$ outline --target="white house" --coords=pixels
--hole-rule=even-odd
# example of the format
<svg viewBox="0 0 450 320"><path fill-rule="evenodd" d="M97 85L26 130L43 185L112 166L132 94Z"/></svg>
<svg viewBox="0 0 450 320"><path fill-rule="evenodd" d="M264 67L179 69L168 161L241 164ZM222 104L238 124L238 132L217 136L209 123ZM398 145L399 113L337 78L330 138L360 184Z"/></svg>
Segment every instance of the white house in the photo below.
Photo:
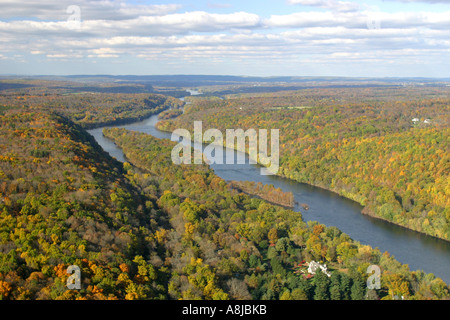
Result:
<svg viewBox="0 0 450 320"><path fill-rule="evenodd" d="M309 264L308 269L308 273L313 274L315 274L318 267L319 268L320 268L324 274L325 274L329 277L331 277L331 273L328 271L327 270L326 264L324 264L322 265L317 262L313 261L312 260Z"/></svg>
<svg viewBox="0 0 450 320"><path fill-rule="evenodd" d="M419 119L418 118L414 118L413 117L412 122L417 123L415 122L419 122Z"/></svg>

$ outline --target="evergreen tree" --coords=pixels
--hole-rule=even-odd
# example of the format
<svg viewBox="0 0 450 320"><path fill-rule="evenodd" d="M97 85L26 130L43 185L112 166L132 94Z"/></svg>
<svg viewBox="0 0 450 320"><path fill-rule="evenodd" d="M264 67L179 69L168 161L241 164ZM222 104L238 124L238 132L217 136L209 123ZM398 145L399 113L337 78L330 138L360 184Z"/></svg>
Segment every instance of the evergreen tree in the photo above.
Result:
<svg viewBox="0 0 450 320"><path fill-rule="evenodd" d="M312 299L313 287L310 281L307 280L300 276L298 286L297 288L301 290L305 295L306 296L306 300ZM294 288L293 293L295 290Z"/></svg>
<svg viewBox="0 0 450 320"><path fill-rule="evenodd" d="M340 274L337 272L333 272L330 279L331 283L330 290L330 299L333 300L341 300L340 278Z"/></svg>
<svg viewBox="0 0 450 320"><path fill-rule="evenodd" d="M350 300L351 284L351 279L347 274L343 273L340 278L340 285L341 299L344 300Z"/></svg>
<svg viewBox="0 0 450 320"><path fill-rule="evenodd" d="M319 269L317 269L314 278L315 289L314 292L314 300L329 300L329 289L330 281L329 277L325 274Z"/></svg>
<svg viewBox="0 0 450 320"><path fill-rule="evenodd" d="M351 299L354 300L364 300L365 298L365 285L364 281L362 281L361 277L355 277L351 289Z"/></svg>

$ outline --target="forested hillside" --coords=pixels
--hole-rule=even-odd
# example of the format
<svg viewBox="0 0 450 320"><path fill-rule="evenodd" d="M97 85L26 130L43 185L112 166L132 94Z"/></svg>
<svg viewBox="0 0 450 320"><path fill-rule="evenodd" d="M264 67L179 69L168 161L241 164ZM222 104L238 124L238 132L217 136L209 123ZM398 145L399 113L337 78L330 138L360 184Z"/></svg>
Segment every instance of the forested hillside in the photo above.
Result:
<svg viewBox="0 0 450 320"><path fill-rule="evenodd" d="M193 122L203 120L203 129L216 128L224 132L228 128L280 129L280 175L302 182L329 189L354 200L365 206L364 213L443 239L450 240L450 124L450 101L448 88L412 88L321 89L272 94L230 96L226 99L191 97L192 104L186 107L186 112L177 118L159 122L159 129L171 131L176 128L187 128L192 130Z"/></svg>
<svg viewBox="0 0 450 320"><path fill-rule="evenodd" d="M157 94L90 93L89 92L73 93L59 93L51 94L44 92L40 92L35 94L15 92L6 93L0 94L0 115L3 109L20 108L29 111L35 111L37 110L55 112L65 116L77 123L86 129L113 124L126 123L140 120L163 111L172 107L176 109L182 107L184 103L178 99L168 96Z"/></svg>
<svg viewBox="0 0 450 320"><path fill-rule="evenodd" d="M124 150L127 157L139 170L134 169L132 165L125 164L130 180L142 187L143 194L155 200L164 213L165 221L155 233L160 248L162 263L167 269L169 298L178 299L338 299L390 299L396 295L416 299L428 297L443 297L448 295L448 288L442 281L421 272L410 272L407 266L399 263L388 254L355 242L335 227L327 227L316 222L303 223L301 214L246 195L235 190L205 165L172 165L170 154L175 142L161 141L149 135L117 129L104 129L104 134L112 139ZM379 264L382 269L382 289L378 292L366 289L367 269L370 264ZM326 263L331 278L320 272L313 276L307 272L307 262L318 261Z"/></svg>
<svg viewBox="0 0 450 320"><path fill-rule="evenodd" d="M411 271L386 253L354 241L335 227L327 227L316 222L303 222L301 214L240 192L218 176L206 165L173 165L170 152L176 143L121 129L105 129L104 134L114 140L124 151L130 163L122 164L105 153L83 127L90 127L80 119L74 122L76 110L98 110L91 125L103 124L111 109L101 106L102 95L96 95L94 106L79 105L69 110L38 103L4 105L0 118L0 299L10 300L27 299L279 299L389 299L402 296L406 299L449 299L449 287L440 279L420 271ZM367 267L374 264L381 267L381 290L367 290ZM68 290L67 285L67 269L71 264L81 267L81 290ZM308 264L314 260L326 265L331 277L319 271L314 276L307 272ZM268 200L278 196L276 190L257 186L254 193L265 192ZM163 98L150 109L158 110L172 101ZM274 110L272 115L290 113L292 109ZM124 96L122 101L133 101L137 96ZM138 106L130 105L128 110L140 112ZM52 100L43 96L38 101ZM208 100L204 108L212 106ZM192 109L202 107L196 103Z"/></svg>
<svg viewBox="0 0 450 320"><path fill-rule="evenodd" d="M151 212L146 208L144 199L123 174L122 164L114 160L101 150L93 138L80 127L60 116L50 114L17 112L0 117L0 147L2 151L0 161L0 298L5 299L69 299L82 296L89 299L132 298L136 296L144 277L156 279L156 271L146 263L154 249L154 243L151 239ZM66 289L67 267L74 264L81 268L83 289L79 292ZM159 289L151 293L157 297Z"/></svg>

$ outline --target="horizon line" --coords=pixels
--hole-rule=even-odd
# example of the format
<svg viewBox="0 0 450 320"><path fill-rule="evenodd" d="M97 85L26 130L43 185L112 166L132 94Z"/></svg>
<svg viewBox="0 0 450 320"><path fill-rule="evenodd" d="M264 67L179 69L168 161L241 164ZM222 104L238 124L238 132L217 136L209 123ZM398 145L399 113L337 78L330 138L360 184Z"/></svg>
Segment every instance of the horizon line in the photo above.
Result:
<svg viewBox="0 0 450 320"><path fill-rule="evenodd" d="M312 76L308 75L270 75L266 76L250 75L224 74L192 74L188 73L170 74L93 74L66 74L62 75L56 74L14 74L8 73L6 74L0 74L0 77L184 77L223 77L246 78L257 78L261 79L280 78L302 79L315 78L324 78L347 79L361 79L370 80L374 79L378 80L385 79L410 79L433 80L450 80L450 76L441 77L423 76L350 76L328 75L316 75Z"/></svg>

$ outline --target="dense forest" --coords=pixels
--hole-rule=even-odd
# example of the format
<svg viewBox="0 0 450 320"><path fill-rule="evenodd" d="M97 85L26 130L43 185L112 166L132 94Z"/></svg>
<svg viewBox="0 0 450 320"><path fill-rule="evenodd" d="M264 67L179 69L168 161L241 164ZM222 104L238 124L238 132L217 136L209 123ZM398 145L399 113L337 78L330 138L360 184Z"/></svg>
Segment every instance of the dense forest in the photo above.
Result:
<svg viewBox="0 0 450 320"><path fill-rule="evenodd" d="M130 297L139 283L139 274L136 270L143 264L149 268L141 256L153 250L153 243L145 239L150 236L150 220L145 208L145 201L125 177L122 164L114 160L101 150L93 138L80 127L67 119L54 114L27 112L16 112L0 118L1 127L0 142L2 153L0 164L1 187L0 222L0 298L5 299L69 299L81 296L88 298ZM65 270L72 264L80 266L85 286L82 293L67 291L66 282L68 275Z"/></svg>
<svg viewBox="0 0 450 320"><path fill-rule="evenodd" d="M300 213L241 192L215 174L208 165L173 165L170 152L176 143L117 128L104 130L104 134L124 150L129 163L120 163L104 152L85 128L106 123L117 123L141 113L144 100L154 101L146 109L157 112L175 104L172 98L150 95L95 93L90 100L84 100L87 96L70 95L75 100L58 95L29 97L20 95L3 99L0 117L0 300L40 299L68 300L73 299L258 299L305 300L420 299L450 299L449 286L433 275L411 270L397 261L388 253L358 243L335 227L327 227L316 222L304 222ZM267 114L260 114L267 126L276 120L273 116L279 113L280 121L288 115L302 118L302 111L272 105L269 98ZM236 102L234 113L239 111L240 102L231 100L224 102L213 100L214 104L231 103L227 108L212 106L212 100L201 100L187 108L189 117L197 108L224 112ZM66 283L70 264L81 267L81 290L68 290ZM381 290L367 288L368 267L375 264L381 268ZM247 190L269 200L283 195L269 187L247 185ZM308 264L314 261L326 265L330 276L318 269L314 275L308 272ZM127 107L113 120L110 113L116 102ZM250 122L258 114L242 105L248 114L240 119ZM74 116L78 112L92 112L95 116L87 122L83 118ZM232 114L223 120L226 125L233 119ZM418 126L408 130L429 130ZM108 103L104 98L119 98Z"/></svg>
<svg viewBox="0 0 450 320"><path fill-rule="evenodd" d="M174 142L160 140L148 135L116 128L104 130L104 134L114 140L124 151L126 156L133 164L124 164L132 182L144 188L142 192L154 199L163 211L166 224L158 231L166 236L162 243L164 255L160 256L171 272L168 290L171 298L194 299L327 299L391 299L397 295L415 299L422 299L433 286L422 272L411 272L406 265L402 265L388 254L355 242L335 227L327 227L316 222L305 223L300 213L249 196L233 188L218 176L206 165L173 165L170 156ZM379 264L382 269L382 289L377 292L367 289L367 267L372 264ZM307 271L305 265L312 260L327 264L331 277L319 272L313 278ZM449 288L440 280L434 279L444 294L440 297L446 296ZM269 192L274 188L266 187Z"/></svg>
<svg viewBox="0 0 450 320"><path fill-rule="evenodd" d="M34 95L13 93L7 94L0 94L0 115L3 110L14 108L19 108L29 110L45 110L58 113L67 117L76 122L86 129L113 124L127 123L140 120L163 111L170 108L181 108L185 103L173 97L156 94L134 94L112 93L85 93L57 94L51 95L44 93Z"/></svg>
<svg viewBox="0 0 450 320"><path fill-rule="evenodd" d="M280 175L299 181L331 190L356 201L364 206L364 213L443 239L450 240L450 129L449 125L450 109L449 88L396 88L383 88L317 89L265 94L229 95L226 100L212 97L190 97L191 105L185 107L185 113L177 118L163 121L158 124L159 129L171 131L176 128L186 128L192 131L193 121L203 120L203 129L216 128L224 132L228 128L280 129Z"/></svg>

